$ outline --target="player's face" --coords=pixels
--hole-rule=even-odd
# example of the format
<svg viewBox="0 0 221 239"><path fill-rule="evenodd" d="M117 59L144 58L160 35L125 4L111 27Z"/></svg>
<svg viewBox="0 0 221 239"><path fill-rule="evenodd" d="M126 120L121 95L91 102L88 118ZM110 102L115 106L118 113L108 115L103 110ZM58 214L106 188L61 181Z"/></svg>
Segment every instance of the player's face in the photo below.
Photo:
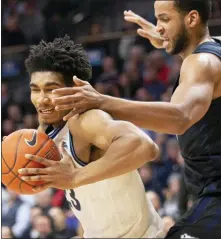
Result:
<svg viewBox="0 0 221 239"><path fill-rule="evenodd" d="M174 2L172 1L155 1L155 15L157 18L157 30L161 35L164 39L163 46L168 54L178 54L185 50L189 43L189 34L185 25L184 18L177 10L174 6Z"/></svg>
<svg viewBox="0 0 221 239"><path fill-rule="evenodd" d="M62 75L58 73L54 72L36 72L31 75L30 89L31 87L31 100L36 109L38 114L39 122L41 122L45 124L50 124L55 125L63 122L63 117L69 112L67 111L57 111L56 112L55 107L52 103L52 99L56 97L56 95L51 93L55 89L65 87L65 83L64 83Z"/></svg>

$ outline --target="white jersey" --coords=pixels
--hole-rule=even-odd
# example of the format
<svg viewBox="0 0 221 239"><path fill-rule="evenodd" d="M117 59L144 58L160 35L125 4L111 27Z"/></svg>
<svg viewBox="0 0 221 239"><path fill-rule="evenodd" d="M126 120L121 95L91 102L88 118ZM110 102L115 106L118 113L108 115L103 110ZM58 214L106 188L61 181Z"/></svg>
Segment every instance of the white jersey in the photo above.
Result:
<svg viewBox="0 0 221 239"><path fill-rule="evenodd" d="M66 197L73 212L80 222L84 231L84 238L150 238L163 237L163 228L161 220L150 201L146 197L144 187L141 179L137 170L126 174L87 185L76 188L73 190L66 190ZM74 149L71 134L66 124L63 128L59 128L54 130L48 134L54 141L58 145L61 141L65 142L68 152L71 156L76 166L80 168L86 165L77 156Z"/></svg>

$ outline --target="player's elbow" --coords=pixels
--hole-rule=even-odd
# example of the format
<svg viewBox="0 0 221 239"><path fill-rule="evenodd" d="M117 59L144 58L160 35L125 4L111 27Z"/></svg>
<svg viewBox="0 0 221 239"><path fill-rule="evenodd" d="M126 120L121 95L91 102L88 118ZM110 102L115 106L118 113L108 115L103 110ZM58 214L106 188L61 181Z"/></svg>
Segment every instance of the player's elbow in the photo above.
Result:
<svg viewBox="0 0 221 239"><path fill-rule="evenodd" d="M182 126L178 128L177 129L175 133L177 135L183 135L186 131L188 128L186 124L182 124L184 125L180 125Z"/></svg>
<svg viewBox="0 0 221 239"><path fill-rule="evenodd" d="M190 126L190 122L191 122L190 118L187 116L182 116L179 121L177 125L175 134L179 135L183 135L187 130Z"/></svg>
<svg viewBox="0 0 221 239"><path fill-rule="evenodd" d="M148 137L146 136L147 137L143 136L145 137L137 137L136 141L138 142L137 154L136 160L140 160L142 164L144 164L150 161L152 161L156 159L158 157L159 153L159 149L157 145Z"/></svg>
<svg viewBox="0 0 221 239"><path fill-rule="evenodd" d="M191 120L188 113L184 110L182 106L178 106L180 107L177 107L178 116L176 121L173 125L172 123L171 125L172 128L171 133L178 135L181 135L185 133L188 128L189 128L191 124Z"/></svg>
<svg viewBox="0 0 221 239"><path fill-rule="evenodd" d="M145 147L145 151L146 159L147 163L148 161L152 161L156 159L159 155L159 148L153 141L151 142L146 142Z"/></svg>

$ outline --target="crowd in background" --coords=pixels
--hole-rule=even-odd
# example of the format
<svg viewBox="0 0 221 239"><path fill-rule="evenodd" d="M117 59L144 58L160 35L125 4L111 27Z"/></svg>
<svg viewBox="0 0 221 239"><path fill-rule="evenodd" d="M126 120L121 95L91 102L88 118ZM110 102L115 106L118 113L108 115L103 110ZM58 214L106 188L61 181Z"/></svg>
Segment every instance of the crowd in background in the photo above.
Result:
<svg viewBox="0 0 221 239"><path fill-rule="evenodd" d="M91 82L95 89L101 93L132 100L143 101L170 101L174 83L177 79L182 61L178 56L169 56L163 51L153 49L148 41L136 36L121 36L115 43L114 54L110 54L111 45L104 41L84 43L84 46L88 53L89 58L93 68L93 76ZM31 196L19 195L2 187L2 238L68 238L78 235L82 235L82 228L69 207L62 190L50 189ZM162 134L143 129L160 147L160 156L154 161L143 166L139 170L146 192L147 197L151 200L156 210L163 219L166 232L174 223L192 204L194 198L186 194L182 175L183 165L183 159L179 152L179 148L175 136ZM76 1L67 1L62 8L55 4L52 8L52 1L23 1L9 0L3 2L3 19L2 46L11 46L23 44L36 44L42 39L51 40L59 34L61 19L70 8L70 2L74 5ZM37 128L38 124L37 115L29 99L30 95L28 84L28 76L23 70L26 53L22 54L19 59L22 64L17 64L14 60L13 51L9 59L3 60L2 67L3 80L1 89L2 119L2 137L8 135L16 130L24 128ZM100 24L93 23L88 31L92 37L103 32ZM125 23L121 28L123 32L132 30L137 28L133 24ZM221 12L216 11L217 17Z"/></svg>

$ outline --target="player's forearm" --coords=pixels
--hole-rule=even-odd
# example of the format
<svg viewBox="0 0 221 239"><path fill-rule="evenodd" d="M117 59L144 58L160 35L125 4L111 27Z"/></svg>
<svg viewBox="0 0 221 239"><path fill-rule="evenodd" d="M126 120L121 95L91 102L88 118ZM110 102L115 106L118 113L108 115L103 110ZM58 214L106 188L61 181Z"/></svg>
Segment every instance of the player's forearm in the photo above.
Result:
<svg viewBox="0 0 221 239"><path fill-rule="evenodd" d="M158 148L155 143L150 144L150 143L137 137L126 135L119 138L113 142L104 156L96 161L89 164L85 167L81 169L79 169L75 177L74 181L74 185L77 185L77 187L103 180L121 175L132 171L140 167L147 162L153 160L158 154Z"/></svg>
<svg viewBox="0 0 221 239"><path fill-rule="evenodd" d="M130 121L131 122L139 127L144 128L158 132L172 134L182 134L187 124L187 121L182 112L177 105L171 103L165 102L143 102L131 101L112 97L104 95L100 108L105 111L111 115L115 118L122 120Z"/></svg>

